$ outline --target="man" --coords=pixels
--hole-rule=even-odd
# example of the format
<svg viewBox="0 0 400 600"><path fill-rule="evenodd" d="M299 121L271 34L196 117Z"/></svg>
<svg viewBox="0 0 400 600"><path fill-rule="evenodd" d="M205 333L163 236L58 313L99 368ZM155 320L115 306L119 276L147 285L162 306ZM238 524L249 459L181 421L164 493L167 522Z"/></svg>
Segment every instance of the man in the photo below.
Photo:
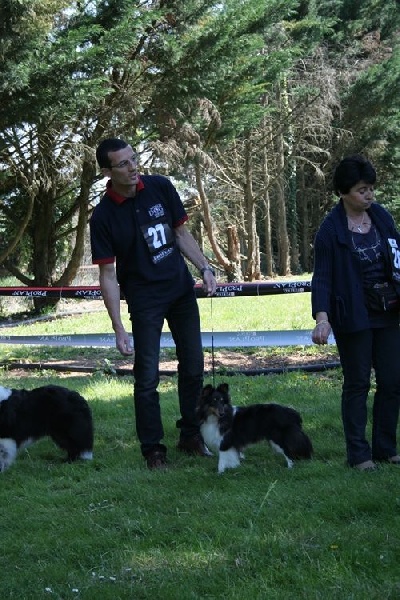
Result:
<svg viewBox="0 0 400 600"><path fill-rule="evenodd" d="M129 337L121 320L120 307L120 289L126 299L132 324L134 343L134 399L137 434L149 469L165 468L167 449L161 442L164 434L161 417L158 391L160 338L165 318L175 342L178 361L178 393L181 418L176 424L180 429L178 449L187 453L203 456L210 454L201 436L195 409L203 384L204 361L201 340L199 311L194 291L194 282L183 257L187 258L202 274L204 291L211 297L216 291L216 282L213 271L185 224L188 218L176 189L167 178L158 175L138 176L136 152L123 139L109 138L101 142L96 151L97 160L103 175L109 178L105 195L94 210L90 223L93 264L99 264L99 276L102 295L116 335L116 346L123 355L133 354Z"/></svg>

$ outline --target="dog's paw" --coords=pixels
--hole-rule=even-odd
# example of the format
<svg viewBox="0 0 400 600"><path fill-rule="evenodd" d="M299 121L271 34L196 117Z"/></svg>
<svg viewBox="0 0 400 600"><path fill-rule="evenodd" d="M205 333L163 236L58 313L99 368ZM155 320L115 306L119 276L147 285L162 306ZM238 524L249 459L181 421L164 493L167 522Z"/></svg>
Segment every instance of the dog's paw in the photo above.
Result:
<svg viewBox="0 0 400 600"><path fill-rule="evenodd" d="M91 451L84 451L80 453L79 458L82 460L92 460L93 458L93 452Z"/></svg>
<svg viewBox="0 0 400 600"><path fill-rule="evenodd" d="M238 451L234 448L227 449L229 450L219 452L218 473L221 474L227 469L231 469L240 466L240 456Z"/></svg>
<svg viewBox="0 0 400 600"><path fill-rule="evenodd" d="M14 461L16 457L17 453L17 446L14 440L8 438L0 439L0 472L2 472L9 468Z"/></svg>

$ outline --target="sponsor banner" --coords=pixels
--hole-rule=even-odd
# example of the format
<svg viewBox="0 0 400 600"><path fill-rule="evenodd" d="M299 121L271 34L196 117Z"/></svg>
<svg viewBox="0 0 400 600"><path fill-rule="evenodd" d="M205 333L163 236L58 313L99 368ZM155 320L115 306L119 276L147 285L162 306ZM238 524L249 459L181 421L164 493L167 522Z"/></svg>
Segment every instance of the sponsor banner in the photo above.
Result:
<svg viewBox="0 0 400 600"><path fill-rule="evenodd" d="M218 284L215 296L216 297L259 296L281 294L286 294L310 292L311 290L311 281L284 281L286 282L262 283L238 283ZM195 288L197 297L201 298L206 296L201 286L196 285Z"/></svg>
<svg viewBox="0 0 400 600"><path fill-rule="evenodd" d="M86 287L44 288L22 287L0 287L0 296L24 297L29 298L39 297L56 298L96 299L101 299L102 295L99 287L91 286Z"/></svg>
<svg viewBox="0 0 400 600"><path fill-rule="evenodd" d="M214 297L257 296L277 294L286 294L311 292L311 281L279 281L281 282L237 283L218 284L216 293ZM97 286L72 286L68 287L53 287L49 288L29 287L0 287L0 296L8 296L34 298L35 297L87 299L91 300L102 299L100 288ZM203 291L202 284L196 284L195 287L196 296L200 298L208 297Z"/></svg>
<svg viewBox="0 0 400 600"><path fill-rule="evenodd" d="M241 348L246 347L278 347L299 345L304 346L313 345L310 330L298 330L292 331L286 330L284 331L253 331L231 332L202 332L202 341L203 347ZM115 335L106 333L104 334L47 335L34 336L0 335L0 344L59 346L88 347L115 347ZM174 347L174 342L170 333L163 333L161 337L161 347L166 348ZM327 342L331 344L335 342L332 334Z"/></svg>

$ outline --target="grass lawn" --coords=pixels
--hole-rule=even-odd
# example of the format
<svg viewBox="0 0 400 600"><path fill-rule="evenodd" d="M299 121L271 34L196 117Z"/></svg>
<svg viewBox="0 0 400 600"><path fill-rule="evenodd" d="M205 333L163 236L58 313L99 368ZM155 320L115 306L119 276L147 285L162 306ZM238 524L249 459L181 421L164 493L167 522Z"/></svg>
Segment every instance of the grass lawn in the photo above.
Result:
<svg viewBox="0 0 400 600"><path fill-rule="evenodd" d="M116 378L99 375L61 378L50 374L25 377L23 381L3 371L2 385L31 387L49 382L62 383L83 393L92 407L96 429L94 461L70 465L62 463L62 453L47 439L22 452L13 466L1 476L1 503L2 509L0 598L25 600L49 598L93 600L146 599L182 599L285 600L289 598L316 599L396 599L400 597L400 576L398 565L400 493L398 468L386 464L375 473L359 473L346 467L339 408L340 373L333 371L323 374L292 373L265 377L230 377L229 384L236 404L273 400L299 408L315 449L313 461L298 462L292 470L263 443L248 450L241 468L217 475L217 458L191 458L175 451L177 409L176 378L164 378L159 386L170 464L168 472L151 472L146 469L135 438L130 377Z"/></svg>
<svg viewBox="0 0 400 600"><path fill-rule="evenodd" d="M384 465L375 473L360 473L345 466L345 452L340 413L341 371L337 370L318 373L293 372L259 377L231 376L228 380L235 404L275 401L298 408L315 449L314 458L287 469L283 458L276 455L263 443L248 450L241 468L217 475L217 458L192 458L177 453L177 378L163 377L159 386L170 468L165 473L147 471L135 436L131 377L116 378L101 371L87 376L62 376L53 371L25 372L23 378L3 368L2 386L31 388L46 383L60 383L80 391L91 404L95 425L95 454L92 463L64 464L62 453L48 440L43 440L21 453L13 466L1 476L1 554L0 599L35 600L49 599L114 600L286 600L290 598L309 600L396 600L400 598L400 573L398 565L400 529L400 467ZM280 297L200 300L203 329L217 331L283 329L312 329L308 293ZM1 330L1 333L36 335L111 331L105 311ZM77 349L2 345L0 351L1 358L25 360L72 355ZM85 352L105 357L116 350L87 348Z"/></svg>
<svg viewBox="0 0 400 600"><path fill-rule="evenodd" d="M310 293L305 293L272 296L199 299L202 328L203 332L289 330L311 330L314 324L310 312ZM84 312L69 317L32 322L28 320L17 327L8 326L7 320L3 320L0 330L0 336L39 336L56 335L61 336L82 333L99 333L112 334L112 329L102 301L61 301L61 315L78 306ZM42 345L34 346L14 345L5 343L0 345L0 362L23 362L46 363L50 360L67 360L77 362L91 359L98 364L99 369L106 368L110 363L117 369L122 357L115 348L99 348L64 346L48 346ZM283 354L292 352L294 356L294 349L275 347L258 348L245 348L247 355L257 356L268 365L270 357L273 363ZM319 355L323 360L324 355L336 351L333 345L323 348L310 345L296 349L305 357ZM121 303L122 317L128 332L131 326L125 303ZM175 354L173 349L162 349L162 356L168 359L173 359ZM206 352L210 354L211 349L207 347ZM169 330L165 324L164 331Z"/></svg>

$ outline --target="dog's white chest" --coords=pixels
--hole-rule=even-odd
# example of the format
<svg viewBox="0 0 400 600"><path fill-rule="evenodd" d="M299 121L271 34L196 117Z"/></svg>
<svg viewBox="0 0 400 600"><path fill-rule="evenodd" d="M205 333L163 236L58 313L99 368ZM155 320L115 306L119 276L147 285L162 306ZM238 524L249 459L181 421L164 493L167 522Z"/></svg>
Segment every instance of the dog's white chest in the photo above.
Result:
<svg viewBox="0 0 400 600"><path fill-rule="evenodd" d="M218 451L222 438L219 430L217 417L211 415L201 426L201 433L203 438L206 445Z"/></svg>

